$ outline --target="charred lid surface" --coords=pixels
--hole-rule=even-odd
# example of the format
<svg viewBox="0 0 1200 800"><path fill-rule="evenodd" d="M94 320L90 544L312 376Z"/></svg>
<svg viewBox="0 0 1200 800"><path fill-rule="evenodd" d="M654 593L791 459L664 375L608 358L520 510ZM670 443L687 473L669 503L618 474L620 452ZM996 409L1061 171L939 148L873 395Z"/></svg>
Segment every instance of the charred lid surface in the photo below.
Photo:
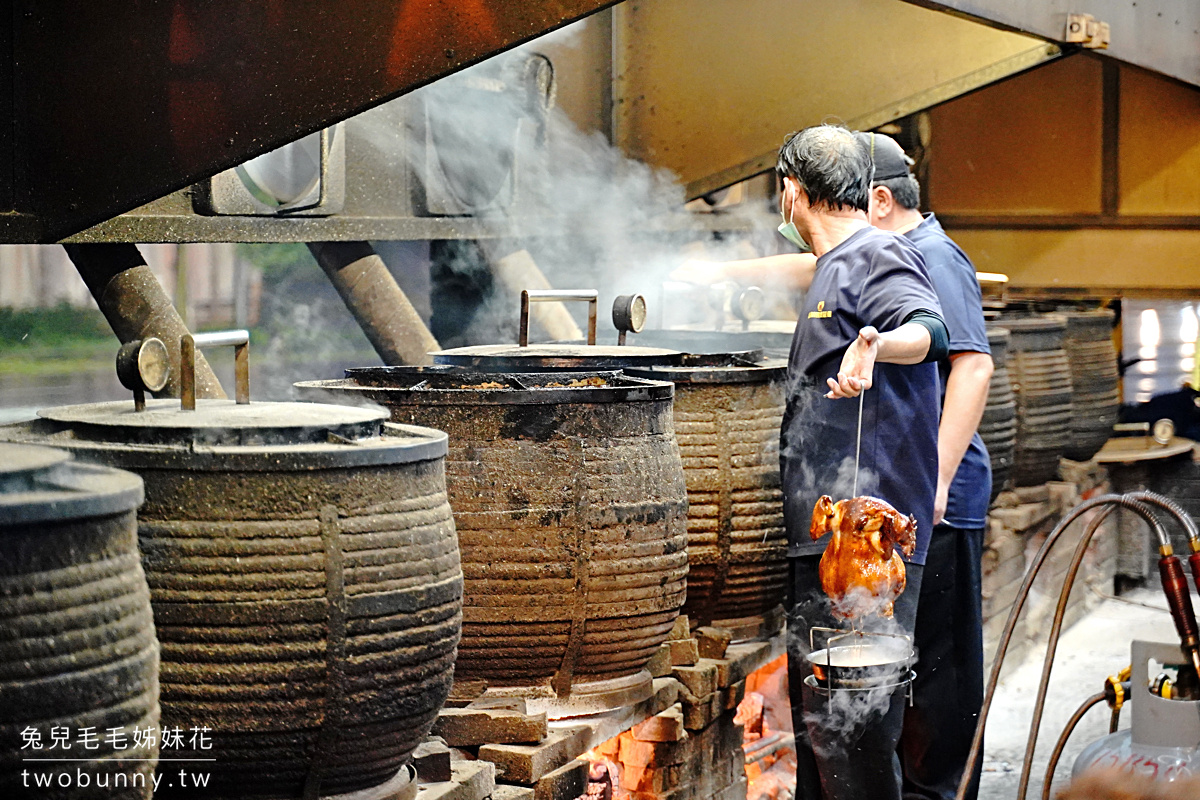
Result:
<svg viewBox="0 0 1200 800"><path fill-rule="evenodd" d="M670 400L674 395L674 385L668 382L628 376L618 371L558 372L540 373L528 372L506 373L435 365L431 367L375 367L346 370L346 379L300 382L295 384L302 396L338 398L350 395L389 405L462 405L611 403Z"/></svg>
<svg viewBox="0 0 1200 800"><path fill-rule="evenodd" d="M42 441L62 446L88 459L131 468L163 468L287 470L398 464L444 457L447 450L446 434L431 429L386 423L387 411L373 407L355 407L313 403L262 402L239 405L229 400L198 400L196 411L183 411L176 400L149 400L145 411L137 412L128 400L42 409L36 422L10 426L0 434L0 438L37 443Z"/></svg>
<svg viewBox="0 0 1200 800"><path fill-rule="evenodd" d="M748 324L735 321L729 321L721 331L702 326L685 326L673 328L645 330L637 334L630 334L630 342L641 345L668 347L695 354L708 353L732 353L758 349L770 356L786 355L791 346L796 326L796 320L757 320Z"/></svg>
<svg viewBox="0 0 1200 800"><path fill-rule="evenodd" d="M763 360L763 344L756 334L748 332L688 330L670 329L644 330L630 335L633 342L640 346L668 348L680 351L690 356L721 356L729 358L736 357L749 362L757 362Z"/></svg>
<svg viewBox="0 0 1200 800"><path fill-rule="evenodd" d="M787 361L780 358L770 358L755 362L747 362L736 356L724 357L706 356L707 364L695 365L636 368L632 367L626 370L628 374L645 378L671 381L675 383L690 384L762 383L786 380Z"/></svg>
<svg viewBox="0 0 1200 800"><path fill-rule="evenodd" d="M467 367L482 371L509 372L538 372L556 370L610 370L633 366L679 365L683 362L684 354L676 350L652 347L569 344L538 344L525 347L509 344L500 344L455 348L434 353L434 364Z"/></svg>

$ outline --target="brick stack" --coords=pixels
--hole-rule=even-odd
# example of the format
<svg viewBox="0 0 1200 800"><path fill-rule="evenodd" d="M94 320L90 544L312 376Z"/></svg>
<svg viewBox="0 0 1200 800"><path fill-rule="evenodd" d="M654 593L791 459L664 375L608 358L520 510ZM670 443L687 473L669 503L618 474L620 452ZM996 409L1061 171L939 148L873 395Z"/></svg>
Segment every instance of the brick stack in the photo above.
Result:
<svg viewBox="0 0 1200 800"><path fill-rule="evenodd" d="M574 800L586 792L588 763L577 759L589 746L593 730L586 726L571 726L550 730L545 713L528 714L523 699L501 699L479 698L460 708L444 708L433 730L451 749L450 753L467 765L485 765L494 777L494 788L489 794L494 800ZM419 778L425 778L419 760L417 766ZM478 800L457 796L445 800Z"/></svg>
<svg viewBox="0 0 1200 800"><path fill-rule="evenodd" d="M742 726L734 720L738 705L744 697L747 675L768 662L782 648L782 636L777 643L731 645L729 633L718 628L701 628L689 637L687 620L682 617L664 647L671 655L670 676L680 684L680 702L597 747L597 754L610 759L621 768L621 786L632 800L745 800L747 787Z"/></svg>
<svg viewBox="0 0 1200 800"><path fill-rule="evenodd" d="M1106 472L1094 462L1063 462L1061 471L1065 480L1000 493L990 511L983 553L983 606L985 657L990 665L1027 568L1051 531L1065 513L1084 499L1109 491ZM1014 632L1005 663L1017 665L1032 644L1043 642L1053 618L1059 595L1078 538L1091 517L1087 515L1060 539L1035 583ZM1086 554L1070 598L1064 625L1069 626L1100 601L1100 593L1112 594L1117 552L1116 516L1105 521Z"/></svg>
<svg viewBox="0 0 1200 800"><path fill-rule="evenodd" d="M522 699L487 696L485 684L459 683L433 729L434 737L424 742L414 761L421 787L418 800L581 800L588 794L590 761L610 760L617 769L620 797L632 800L745 800L747 787L742 728L733 718L745 692L748 675L784 652L784 637L753 644L730 644L730 632L716 628L689 629L687 617L681 617L647 667L654 679L653 697L625 709L594 716L548 722L544 714L529 714Z"/></svg>
<svg viewBox="0 0 1200 800"><path fill-rule="evenodd" d="M724 715L703 729L690 731L684 726L683 703L619 736L616 746L607 748L621 768L621 785L629 794L630 800L746 800L746 783L742 745L742 727L734 723L732 713Z"/></svg>
<svg viewBox="0 0 1200 800"><path fill-rule="evenodd" d="M441 737L429 737L414 752L412 764L417 773L416 800L485 800L490 797L496 800L503 800L496 792L495 767L488 762L464 760L458 757ZM408 794L400 798L407 800Z"/></svg>

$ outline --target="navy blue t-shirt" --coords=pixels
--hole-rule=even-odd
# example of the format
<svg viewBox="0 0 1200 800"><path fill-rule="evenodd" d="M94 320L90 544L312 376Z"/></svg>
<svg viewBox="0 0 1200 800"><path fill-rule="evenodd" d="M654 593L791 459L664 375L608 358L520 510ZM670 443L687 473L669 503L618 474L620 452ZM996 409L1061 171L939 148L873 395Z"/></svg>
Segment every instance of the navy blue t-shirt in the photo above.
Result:
<svg viewBox="0 0 1200 800"><path fill-rule="evenodd" d="M823 553L828 537L813 542L808 535L813 507L821 494L830 494L835 501L852 496L858 398L825 399L826 379L837 375L843 354L861 328L870 325L884 333L896 329L916 310L942 312L918 249L904 237L866 226L818 259L812 284L804 299L789 358L787 403L781 431L781 461L785 522L789 535L789 557ZM903 513L917 517L917 549L911 561L923 565L930 540L937 475L937 434L939 418L939 380L936 364L901 365L876 363L873 386L864 394L858 494L881 497Z"/></svg>
<svg viewBox="0 0 1200 800"><path fill-rule="evenodd" d="M990 353L985 322L982 314L981 293L974 266L966 254L946 234L931 212L920 225L905 234L916 246L924 258L929 277L939 298L949 336L949 350L951 354L968 351ZM959 528L980 528L985 525L991 492L990 458L980 435L976 431L965 453L949 489L947 508L944 517L945 524ZM951 365L948 358L938 363L941 379L943 403Z"/></svg>

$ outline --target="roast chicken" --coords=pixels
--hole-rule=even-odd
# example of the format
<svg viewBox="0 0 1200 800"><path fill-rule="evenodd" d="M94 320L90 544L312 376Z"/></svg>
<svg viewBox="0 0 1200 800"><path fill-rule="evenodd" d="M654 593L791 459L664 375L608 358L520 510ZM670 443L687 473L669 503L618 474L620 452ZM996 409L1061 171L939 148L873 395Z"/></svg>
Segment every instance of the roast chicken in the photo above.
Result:
<svg viewBox="0 0 1200 800"><path fill-rule="evenodd" d="M835 616L846 619L875 614L892 617L894 600L904 591L906 583L905 566L900 554L911 556L915 550L916 518L902 514L887 502L877 498L862 496L835 502L826 494L816 502L810 528L813 541L828 533L833 534L820 561L819 574L823 590L831 598Z"/></svg>

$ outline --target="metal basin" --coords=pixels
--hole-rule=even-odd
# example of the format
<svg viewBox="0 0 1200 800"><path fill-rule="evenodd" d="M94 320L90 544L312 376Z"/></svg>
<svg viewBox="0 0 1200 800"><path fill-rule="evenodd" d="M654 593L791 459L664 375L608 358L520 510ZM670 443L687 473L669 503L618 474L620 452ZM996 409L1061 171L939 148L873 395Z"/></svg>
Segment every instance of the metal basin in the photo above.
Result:
<svg viewBox="0 0 1200 800"><path fill-rule="evenodd" d="M904 639L897 637L872 636L868 634L856 642L849 642L811 652L807 657L817 683L825 687L835 689L858 689L882 687L903 683L907 680L914 655L911 645Z"/></svg>

